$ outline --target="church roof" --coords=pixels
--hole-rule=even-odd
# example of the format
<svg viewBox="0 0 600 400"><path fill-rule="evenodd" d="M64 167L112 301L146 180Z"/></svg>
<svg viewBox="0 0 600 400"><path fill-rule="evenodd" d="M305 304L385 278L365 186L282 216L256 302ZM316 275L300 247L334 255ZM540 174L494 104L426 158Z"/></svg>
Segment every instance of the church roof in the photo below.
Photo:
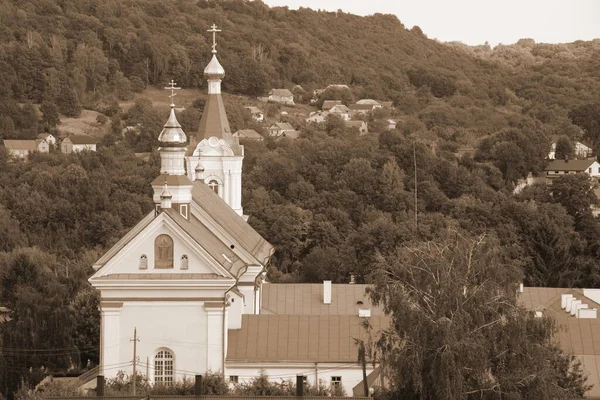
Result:
<svg viewBox="0 0 600 400"><path fill-rule="evenodd" d="M204 74L207 79L222 79L225 75L225 71L219 62L215 54L213 54L211 59L207 66L205 67Z"/></svg>
<svg viewBox="0 0 600 400"><path fill-rule="evenodd" d="M183 130L176 117L175 112L175 107L172 103L168 120L165 124L163 129L159 135L158 140L161 144L161 146L183 146L187 143L187 138Z"/></svg>
<svg viewBox="0 0 600 400"><path fill-rule="evenodd" d="M224 103L221 94L209 94L205 106L200 122L198 130L195 135L190 138L190 143L186 155L192 155L197 146L203 139L207 139L211 137L216 137L227 141L236 155L241 155L241 149L237 140L233 137L227 117Z"/></svg>
<svg viewBox="0 0 600 400"><path fill-rule="evenodd" d="M137 274L112 274L96 277L95 280L195 280L218 279L222 279L223 277L217 274L209 273L141 273Z"/></svg>
<svg viewBox="0 0 600 400"><path fill-rule="evenodd" d="M177 175L161 174L155 178L152 182L152 186L163 185L166 183L169 187L182 186L191 186L192 183L187 176L183 175Z"/></svg>
<svg viewBox="0 0 600 400"><path fill-rule="evenodd" d="M332 362L357 363L358 351L355 339L367 340L369 336L362 325L365 319L356 315L325 316L311 315L242 315L242 328L238 330L229 330L228 334L227 361L250 362ZM390 318L379 316L367 318L375 333L388 326Z"/></svg>
<svg viewBox="0 0 600 400"><path fill-rule="evenodd" d="M262 286L261 313L274 314L317 315L357 315L359 309L371 309L371 315L376 316L384 315L383 310L372 305L364 290L371 285L357 284L332 284L332 299L331 304L323 304L323 284L282 284L264 283Z"/></svg>
<svg viewBox="0 0 600 400"><path fill-rule="evenodd" d="M263 265L273 252L273 246L269 243L257 232L225 202L205 184L199 181L195 181L193 185L192 194L193 201L201 214L223 235L229 237L252 255L257 260Z"/></svg>

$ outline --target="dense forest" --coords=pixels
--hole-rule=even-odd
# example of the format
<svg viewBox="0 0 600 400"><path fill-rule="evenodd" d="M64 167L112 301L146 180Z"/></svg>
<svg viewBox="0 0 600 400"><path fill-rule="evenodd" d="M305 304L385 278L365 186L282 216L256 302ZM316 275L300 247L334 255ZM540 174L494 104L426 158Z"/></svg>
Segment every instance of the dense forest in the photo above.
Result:
<svg viewBox="0 0 600 400"><path fill-rule="evenodd" d="M585 175L559 177L551 187L533 186L513 196L516 181L543 170L553 136L600 146L600 40L553 45L524 40L512 45L470 47L430 40L418 27L405 28L396 16L376 14L368 17L303 9L269 8L260 1L112 0L98 2L91 0L0 0L0 139L29 139L44 131L60 134L59 115L76 117L83 108L101 112L109 126L98 152L66 155L55 152L32 155L28 163L13 163L4 152L0 158L0 305L10 308L12 321L0 325L0 391L8 396L25 380L33 383L49 372L81 368L98 362L97 298L86 282L93 262L152 208L150 181L159 173L156 151L147 162L135 157L133 152L156 150L156 139L168 114L142 95L146 87L162 87L172 78L185 88L204 88L203 70L210 56L207 29L213 22L223 28L218 40L219 58L227 73L223 82L229 113L233 127L242 128L252 124L237 95L256 97L275 87L292 88L298 103L308 103L313 90L332 84L349 84L349 92L326 91L319 100L338 98L347 103L364 97L393 101L395 109L368 115L372 135L360 136L334 117L319 126L292 120L302 132L300 139L245 143L243 204L251 225L277 248L268 277L274 281L319 282L325 278L346 283L352 271L361 282L373 282L382 259L393 259L399 247L443 238L448 230L460 230L465 236L491 236L528 286L597 287L600 282L600 225L589 209L598 202ZM178 116L187 133L195 131L205 102L200 98ZM382 122L391 116L399 121L392 131ZM474 156L457 156L462 148L476 148ZM121 134L124 126L138 126L136 133ZM566 145L564 155L572 156L573 148ZM120 107L123 101L133 102L131 108Z"/></svg>

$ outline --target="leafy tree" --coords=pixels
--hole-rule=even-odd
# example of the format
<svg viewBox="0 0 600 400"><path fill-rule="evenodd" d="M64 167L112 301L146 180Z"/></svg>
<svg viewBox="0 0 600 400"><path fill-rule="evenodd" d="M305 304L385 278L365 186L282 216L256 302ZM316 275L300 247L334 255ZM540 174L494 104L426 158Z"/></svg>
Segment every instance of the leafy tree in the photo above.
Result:
<svg viewBox="0 0 600 400"><path fill-rule="evenodd" d="M447 399L555 398L568 399L581 397L588 388L580 365L555 347L552 336L555 331L552 320L548 318L537 318L517 304L515 293L522 274L517 264L509 259L493 236L470 238L451 231L441 240L400 247L390 257L381 257L376 264L377 272L371 297L392 319L390 328L384 331L377 344L388 368L391 390L396 398Z"/></svg>
<svg viewBox="0 0 600 400"><path fill-rule="evenodd" d="M591 205L598 205L598 199L594 192L597 183L585 172L580 174L560 176L552 181L552 185L547 188L552 198L553 202L561 204L567 212L575 221L577 226L583 219L591 217Z"/></svg>
<svg viewBox="0 0 600 400"><path fill-rule="evenodd" d="M53 128L57 126L60 122L59 111L58 107L54 103L46 102L41 103L40 109L42 116L42 122L46 129Z"/></svg>
<svg viewBox="0 0 600 400"><path fill-rule="evenodd" d="M555 155L555 159L565 159L569 158L573 159L574 157L575 149L572 140L564 136L559 137L556 142Z"/></svg>
<svg viewBox="0 0 600 400"><path fill-rule="evenodd" d="M81 111L81 106L77 95L75 91L64 84L61 88L59 99L57 100L57 104L61 113L68 117L78 117Z"/></svg>

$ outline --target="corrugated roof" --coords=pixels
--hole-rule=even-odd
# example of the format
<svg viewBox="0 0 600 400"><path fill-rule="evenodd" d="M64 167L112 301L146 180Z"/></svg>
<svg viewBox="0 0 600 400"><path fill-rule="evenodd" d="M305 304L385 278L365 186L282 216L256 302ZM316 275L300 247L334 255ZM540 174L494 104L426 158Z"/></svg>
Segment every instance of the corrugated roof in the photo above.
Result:
<svg viewBox="0 0 600 400"><path fill-rule="evenodd" d="M600 396L600 319L582 319L572 316L561 308L561 294L571 294L578 299L581 300L591 308L595 308L600 312L600 305L583 295L583 290L579 289L559 288L541 288L525 287L519 298L519 302L528 309L535 311L542 311L544 315L553 317L556 321L559 328L556 335L562 351L575 355L584 365L585 370L588 374L588 384L594 384L593 388L585 394L589 396Z"/></svg>
<svg viewBox="0 0 600 400"><path fill-rule="evenodd" d="M239 130L233 135L242 138L254 139L257 140L264 139L262 135L259 134L259 133L252 129L247 129L243 130Z"/></svg>
<svg viewBox="0 0 600 400"><path fill-rule="evenodd" d="M357 315L359 309L371 309L371 315L376 316L384 315L382 308L373 306L364 290L371 285L357 284L332 284L332 304L323 304L323 284L288 284L264 283L262 287L261 304L261 313L273 314L318 315Z"/></svg>
<svg viewBox="0 0 600 400"><path fill-rule="evenodd" d="M286 130L293 131L295 130L293 126L289 123L285 122L278 122L280 123L276 123L269 128L271 130Z"/></svg>
<svg viewBox="0 0 600 400"><path fill-rule="evenodd" d="M555 160L550 163L545 169L545 171L584 171L590 167L596 160L592 159L590 160Z"/></svg>
<svg viewBox="0 0 600 400"><path fill-rule="evenodd" d="M242 328L238 330L229 330L228 337L228 348L227 361L250 362L267 362L271 361L284 362L332 362L357 363L357 346L354 339L367 340L368 334L361 324L366 319L355 316L346 315L338 316L280 315L242 315ZM389 318L380 316L368 318L374 333L388 326Z"/></svg>
<svg viewBox="0 0 600 400"><path fill-rule="evenodd" d="M273 247L224 201L205 184L200 181L193 182L192 197L195 205L202 211L206 219L213 222L218 229L222 229L223 233L228 235L247 251L261 263L264 263L272 253Z"/></svg>
<svg viewBox="0 0 600 400"><path fill-rule="evenodd" d="M37 144L36 140L4 140L4 145L7 149L12 150L22 150L35 151L37 148Z"/></svg>
<svg viewBox="0 0 600 400"><path fill-rule="evenodd" d="M193 184L186 175L176 175L162 174L155 178L151 184L154 186L157 185L164 185L165 183L169 186L190 186Z"/></svg>
<svg viewBox="0 0 600 400"><path fill-rule="evenodd" d="M340 105L342 104L341 100L326 100L323 102L322 109L324 110L328 110L335 106L336 105Z"/></svg>

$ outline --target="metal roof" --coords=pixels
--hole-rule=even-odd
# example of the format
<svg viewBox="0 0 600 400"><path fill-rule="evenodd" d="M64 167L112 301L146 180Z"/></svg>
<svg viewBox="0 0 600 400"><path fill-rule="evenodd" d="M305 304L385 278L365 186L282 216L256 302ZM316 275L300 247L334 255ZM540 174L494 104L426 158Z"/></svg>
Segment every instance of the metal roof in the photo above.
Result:
<svg viewBox="0 0 600 400"><path fill-rule="evenodd" d="M587 160L555 160L550 163L545 169L545 171L584 171L590 167L597 160L593 159L589 159Z"/></svg>
<svg viewBox="0 0 600 400"><path fill-rule="evenodd" d="M228 330L228 348L227 361L248 362L330 362L347 363L356 366L358 351L355 339L364 340L368 339L369 335L362 325L365 319L354 315L329 316L307 315L242 315L242 328L238 330ZM374 334L389 325L389 317L376 316L367 318Z"/></svg>
<svg viewBox="0 0 600 400"><path fill-rule="evenodd" d="M37 144L36 140L4 140L4 145L7 149L12 150L24 150L33 151L37 149Z"/></svg>

